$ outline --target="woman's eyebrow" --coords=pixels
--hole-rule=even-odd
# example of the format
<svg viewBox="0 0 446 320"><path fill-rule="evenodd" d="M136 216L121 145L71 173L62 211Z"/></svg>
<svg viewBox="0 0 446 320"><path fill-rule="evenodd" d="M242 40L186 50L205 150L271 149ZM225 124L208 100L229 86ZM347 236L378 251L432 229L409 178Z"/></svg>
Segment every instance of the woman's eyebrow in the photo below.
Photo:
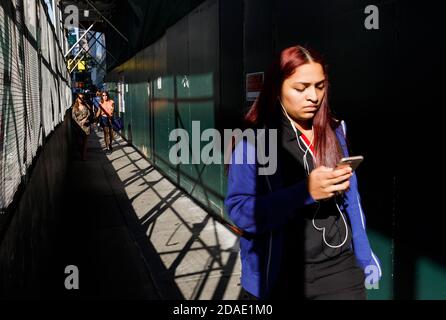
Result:
<svg viewBox="0 0 446 320"><path fill-rule="evenodd" d="M313 84L310 82L294 82L294 84L302 84L307 86ZM324 82L326 80L325 78L317 82L315 82L316 85Z"/></svg>

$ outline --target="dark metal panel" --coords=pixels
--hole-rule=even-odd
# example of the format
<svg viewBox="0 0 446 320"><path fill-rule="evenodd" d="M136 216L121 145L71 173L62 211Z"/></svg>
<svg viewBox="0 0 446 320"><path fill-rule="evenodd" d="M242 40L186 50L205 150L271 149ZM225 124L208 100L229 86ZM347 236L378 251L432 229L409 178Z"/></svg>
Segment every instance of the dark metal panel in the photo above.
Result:
<svg viewBox="0 0 446 320"><path fill-rule="evenodd" d="M189 15L189 58L190 74L188 78L191 121L200 121L200 131L202 132L207 129L217 127L216 122L216 109L218 108L219 86L220 79L219 76L219 9L218 0L206 2ZM217 165L205 165L200 158L200 164L193 165L191 173L195 185L192 195L214 211L221 212L222 206L223 191L221 188L221 166ZM201 149L209 143L203 140L200 144Z"/></svg>
<svg viewBox="0 0 446 320"><path fill-rule="evenodd" d="M243 47L243 19L244 1L234 0L219 1L219 58L220 62L219 75L220 82L219 85L220 89L215 91L217 95L216 123L219 130L226 128L241 127L241 118L244 108L244 102L243 98L244 90L244 77L243 72L244 68Z"/></svg>
<svg viewBox="0 0 446 320"><path fill-rule="evenodd" d="M244 69L245 73L259 72L266 71L272 58L274 41L273 32L274 34L274 23L273 19L274 9L274 1L245 0L244 3L243 17L244 53Z"/></svg>

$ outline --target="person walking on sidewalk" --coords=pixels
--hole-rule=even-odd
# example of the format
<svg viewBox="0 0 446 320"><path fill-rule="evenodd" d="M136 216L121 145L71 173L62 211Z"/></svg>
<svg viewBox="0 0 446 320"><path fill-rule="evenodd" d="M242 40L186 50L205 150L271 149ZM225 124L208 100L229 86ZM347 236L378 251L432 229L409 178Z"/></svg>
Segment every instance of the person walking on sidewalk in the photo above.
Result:
<svg viewBox="0 0 446 320"><path fill-rule="evenodd" d="M376 284L382 275L380 264L372 250L367 236L356 176L350 167L338 167L339 159L348 156L345 123L334 118L330 111L328 101L328 75L322 57L315 51L297 45L284 50L274 61L266 77L260 94L246 116L247 127L255 129L276 129L278 140L267 143L249 143L246 139L236 143L228 173L228 190L225 202L230 218L243 233L239 243L242 266L241 283L245 299L366 299L365 274L373 273L370 284ZM269 175L261 175L257 172L264 160L258 161L262 154L268 154L270 158L276 157L277 170ZM256 159L255 163L236 163L237 159ZM267 149L258 152L259 145ZM270 146L275 143L277 152Z"/></svg>
<svg viewBox="0 0 446 320"><path fill-rule="evenodd" d="M112 152L113 133L112 120L114 108L114 102L109 96L108 92L104 91L102 94L102 98L100 104L100 108L99 117L100 125L103 130L104 134L104 138L107 152Z"/></svg>
<svg viewBox="0 0 446 320"><path fill-rule="evenodd" d="M76 139L80 147L79 149L80 151L81 159L85 161L86 158L87 144L88 137L90 133L90 120L91 112L89 107L85 101L83 93L78 95L73 105L72 110L72 119L76 122L75 129Z"/></svg>
<svg viewBox="0 0 446 320"><path fill-rule="evenodd" d="M92 107L93 105L94 120L94 124L98 124L100 112L100 105L102 98L101 96L102 94L100 90L97 90L95 94L96 95L92 97L91 101Z"/></svg>

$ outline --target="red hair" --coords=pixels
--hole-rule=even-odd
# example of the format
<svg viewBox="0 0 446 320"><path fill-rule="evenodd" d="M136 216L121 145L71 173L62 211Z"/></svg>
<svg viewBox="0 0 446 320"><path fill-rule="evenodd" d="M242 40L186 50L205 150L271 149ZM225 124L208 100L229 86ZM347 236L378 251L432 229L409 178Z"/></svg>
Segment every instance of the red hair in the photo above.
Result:
<svg viewBox="0 0 446 320"><path fill-rule="evenodd" d="M278 102L283 82L293 74L299 66L313 62L321 65L325 76L325 92L318 110L313 119L315 155L316 159L316 166L322 165L334 168L343 155L337 139L335 131L338 123L333 117L328 104L328 81L327 68L321 55L312 49L299 46L294 46L283 50L278 57L274 59L269 70L265 76L265 80L260 94L246 115L244 119L248 127L261 128L265 126L271 128L271 121L279 116L282 111Z"/></svg>

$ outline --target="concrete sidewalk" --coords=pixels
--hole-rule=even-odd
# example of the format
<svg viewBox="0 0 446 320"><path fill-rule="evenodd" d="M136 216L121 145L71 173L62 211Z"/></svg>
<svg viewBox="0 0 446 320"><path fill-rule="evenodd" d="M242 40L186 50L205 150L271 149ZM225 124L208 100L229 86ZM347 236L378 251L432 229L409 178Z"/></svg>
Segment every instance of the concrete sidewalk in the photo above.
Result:
<svg viewBox="0 0 446 320"><path fill-rule="evenodd" d="M87 161L73 160L71 168L69 194L75 195L77 200L70 206L71 210L67 217L74 229L66 235L72 241L63 261L79 264L80 275L81 297L163 299L238 299L240 292L240 263L238 253L238 238L225 227L216 221L185 194L171 183L122 138L116 136L113 154L105 154L101 131L94 130L89 138Z"/></svg>

